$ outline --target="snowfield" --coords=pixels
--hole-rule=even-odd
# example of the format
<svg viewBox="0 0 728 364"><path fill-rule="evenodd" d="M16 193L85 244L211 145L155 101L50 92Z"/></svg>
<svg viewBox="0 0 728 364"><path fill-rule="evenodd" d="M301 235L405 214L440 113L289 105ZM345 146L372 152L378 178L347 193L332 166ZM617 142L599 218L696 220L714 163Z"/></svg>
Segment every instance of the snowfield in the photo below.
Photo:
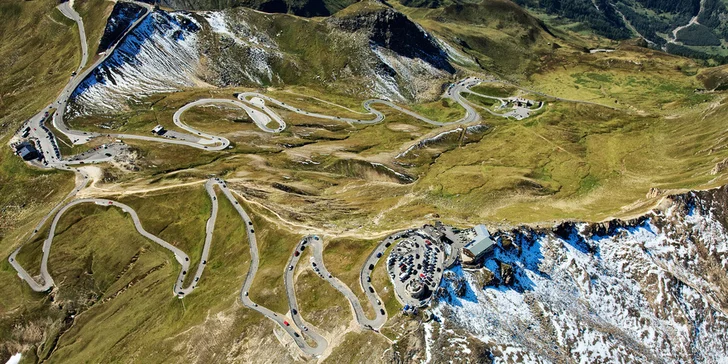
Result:
<svg viewBox="0 0 728 364"><path fill-rule="evenodd" d="M154 12L141 23L124 39L111 56L92 72L79 86L72 95L77 110L83 115L94 112L109 113L114 112L125 106L128 99L138 99L144 96L162 92L171 92L186 87L194 86L199 81L196 76L199 65L197 46L198 40L197 36L200 26L191 16L181 13Z"/></svg>
<svg viewBox="0 0 728 364"><path fill-rule="evenodd" d="M454 273L464 278L469 286L464 296L458 297L447 281L442 284L446 291L433 312L444 321L469 333L487 345L497 362L560 362L568 358L580 363L679 362L725 363L728 357L728 323L726 293L720 289L728 286L728 235L717 214L719 204L708 202L693 194L689 201L674 201L670 208L622 226L610 227L607 232L586 224L561 225L552 232L522 229L501 234L501 243L484 265L502 282L501 265L512 266L513 280L512 285L492 284L482 289L478 282L479 272L453 268ZM512 248L502 248L503 241L513 241Z"/></svg>

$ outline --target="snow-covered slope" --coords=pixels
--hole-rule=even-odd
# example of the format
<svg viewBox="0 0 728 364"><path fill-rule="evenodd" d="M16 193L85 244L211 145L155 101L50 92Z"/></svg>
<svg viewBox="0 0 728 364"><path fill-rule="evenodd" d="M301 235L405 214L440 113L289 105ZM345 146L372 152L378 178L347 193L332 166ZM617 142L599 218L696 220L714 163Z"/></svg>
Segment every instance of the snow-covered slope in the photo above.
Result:
<svg viewBox="0 0 728 364"><path fill-rule="evenodd" d="M243 16L230 17L229 13L217 11L201 13L209 25L219 52L211 61L209 66L216 76L216 84L223 86L247 84L252 85L267 85L279 80L274 74L272 63L284 56L279 52L277 43L265 32L246 22Z"/></svg>
<svg viewBox="0 0 728 364"><path fill-rule="evenodd" d="M82 82L73 94L75 106L81 113L96 112L113 112L125 105L128 98L139 98L153 93L174 91L183 87L193 86L198 82L197 73L199 62L197 47L200 25L188 14L178 12L172 13L157 11L149 16L126 37L110 57Z"/></svg>
<svg viewBox="0 0 728 364"><path fill-rule="evenodd" d="M454 269L455 273L468 283L465 295L458 297L449 282L442 283L445 291L435 313L442 318L441 324L429 323L424 332L433 360L441 360L432 345L454 345L459 338L454 332L468 333L484 343L488 351L478 356L492 356L497 362L665 362L670 363L689 362L724 363L728 357L728 235L724 224L726 215L723 211L728 204L726 189L672 197L666 209L630 222L615 221L595 225L566 223L549 230L520 229L498 233L499 245L493 256L486 260L485 267L491 272ZM467 355L467 345L457 351ZM433 342L433 332L437 333L438 343Z"/></svg>
<svg viewBox="0 0 728 364"><path fill-rule="evenodd" d="M430 35L399 13L390 10L351 19L312 24L308 21L280 14L274 15L239 8L218 12L203 12L197 13L154 11L125 38L109 58L84 80L75 92L70 114L112 113L124 110L128 103L155 93L174 91L200 85L253 87L288 84L311 85L353 94L359 97L376 97L399 101L407 101L439 94L441 85L454 71L447 54ZM406 27L397 26L397 18L407 22ZM300 29L310 32L301 38ZM308 49L321 49L313 53Z"/></svg>

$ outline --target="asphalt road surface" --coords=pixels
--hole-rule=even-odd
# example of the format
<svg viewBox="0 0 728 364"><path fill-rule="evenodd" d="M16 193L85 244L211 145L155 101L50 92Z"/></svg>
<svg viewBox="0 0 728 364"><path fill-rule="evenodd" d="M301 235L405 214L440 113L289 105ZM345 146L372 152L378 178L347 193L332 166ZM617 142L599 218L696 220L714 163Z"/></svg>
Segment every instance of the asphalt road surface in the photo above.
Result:
<svg viewBox="0 0 728 364"><path fill-rule="evenodd" d="M87 199L79 199L72 201L64 206L55 216L51 224L49 234L43 244L43 253L40 270L43 283L39 283L31 277L15 258L20 249L18 249L11 254L9 261L16 270L21 278L26 281L33 290L39 292L47 291L54 285L54 281L48 271L48 259L58 222L65 212L77 205L87 203L93 203L104 206L112 206L117 207L130 214L135 227L139 233L168 250L173 252L178 262L183 265L185 271L189 265L189 259L185 253L163 240L151 234L144 230L135 211L127 205L112 200L89 198ZM182 277L182 271L179 276Z"/></svg>
<svg viewBox="0 0 728 364"><path fill-rule="evenodd" d="M185 105L175 112L173 119L175 124L181 128L199 136L204 136L209 139L217 138L216 140L226 139L203 133L191 128L180 121L180 115L189 109L189 108L208 104L226 104L241 108L250 116L253 121L261 130L272 133L276 133L285 129L286 123L275 114L268 113L267 108L263 108L264 113L248 106L247 104L240 101L229 99L205 98L189 103ZM274 129L268 127L269 117L280 125Z"/></svg>
<svg viewBox="0 0 728 364"><path fill-rule="evenodd" d="M82 144L100 136L184 145L203 150L223 150L231 144L228 139L199 131L183 123L180 116L191 107L209 104L227 104L242 108L262 131L273 133L282 132L288 125L267 103L307 116L351 123L371 124L383 121L385 117L374 105L385 105L427 123L438 126L479 121L481 116L459 94L481 80L468 78L450 87L443 97L452 99L465 108L466 115L455 123L434 121L388 101L373 99L364 101L363 106L372 117L368 119L353 119L308 112L261 94L249 92L238 95L238 100L222 99L201 99L185 105L174 114L173 123L194 136L194 141L160 137L112 133L99 133L71 130L63 120L70 96L84 80L112 54L127 35L151 14L153 8L149 4L133 2L146 8L147 12L134 22L119 39L98 60L88 67L88 53L86 36L82 18L67 2L57 6L60 11L78 24L81 42L82 62L56 99L56 100L30 119L26 125L31 128L30 137L44 157L47 167L72 171L77 174L76 187L42 219L30 235L31 240L52 216L48 234L43 243L39 280L34 279L16 260L20 247L7 258L12 266L34 291L47 291L55 285L48 269L48 262L58 223L67 211L77 205L89 203L118 208L129 214L136 230L143 236L171 252L181 267L172 292L182 298L196 288L207 264L218 210L216 186L234 206L246 227L252 263L241 288L241 301L244 306L262 314L279 325L305 353L315 356L322 355L329 342L301 317L295 293L293 273L300 257L292 253L284 278L291 319L254 303L248 295L259 266L259 256L255 232L251 219L228 189L225 182L219 179L208 179L205 188L212 201L212 211L206 225L206 234L200 261L193 276L189 279L191 263L188 255L177 247L145 230L137 214L131 207L113 200L97 198L71 199L88 184L89 175L81 169L72 166L82 163L95 163L109 160L118 152L115 148L100 154L91 152L70 160L62 158L55 135L43 124L49 121L74 144ZM313 262L318 266L318 273L348 300L358 323L366 329L379 330L387 319L386 311L370 280L372 269L382 258L377 256L399 237L395 234L383 240L367 258L360 272L360 285L376 314L374 318L367 317L357 296L344 284L326 270L322 256L323 247L319 236L305 237L296 249L300 249L301 244L308 244L313 251ZM308 344L303 335L312 339L315 345Z"/></svg>
<svg viewBox="0 0 728 364"><path fill-rule="evenodd" d="M375 319L369 319L365 313L358 298L349 287L334 276L329 273L324 264L322 254L323 250L322 241L317 235L305 237L304 241L308 242L313 250L312 262L318 270L317 273L343 295L351 305L356 320L362 327L373 330L379 330L386 321L387 317L386 311L376 293L372 293L364 289L362 283L362 288L367 294L369 300L376 313ZM361 268L362 276L367 274L370 258ZM379 246L375 251L380 250Z"/></svg>
<svg viewBox="0 0 728 364"><path fill-rule="evenodd" d="M427 123L438 126L456 123L468 123L480 120L480 116L470 104L460 96L461 92L481 81L470 77L450 87L443 97L453 99L466 109L466 115L456 122L442 122L432 120L385 100L372 99L364 101L363 106L373 119L354 119L308 112L291 106L267 96L253 92L246 92L238 95L238 100L206 98L195 101L183 106L174 114L173 121L180 128L192 134L194 138L176 137L177 138L114 133L103 133L72 130L63 122L69 98L80 84L85 79L112 54L127 35L153 11L153 7L149 4L133 2L147 9L146 13L129 26L125 33L93 64L85 69L88 58L87 42L82 18L71 6L69 1L57 7L63 14L77 23L81 40L82 60L75 74L70 79L55 101L29 120L27 125L31 127L30 138L34 140L48 168L66 167L70 164L78 164L78 160L71 162L64 160L58 147L58 141L51 131L42 124L50 118L54 127L74 144L83 144L96 137L103 136L113 137L121 140L128 139L182 145L205 150L217 151L227 148L230 144L228 139L199 131L183 123L180 119L181 114L191 107L208 104L227 104L242 108L262 131L273 133L282 132L287 126L284 120L274 111L264 104L268 102L293 112L308 116L351 123L371 124L381 122L386 117L372 105L382 104ZM269 127L270 122L276 122L276 127ZM100 162L104 159L84 162Z"/></svg>
<svg viewBox="0 0 728 364"><path fill-rule="evenodd" d="M307 116L323 119L339 121L356 124L374 124L382 121L386 118L383 113L375 109L373 105L379 104L384 105L431 125L440 126L465 123L472 123L480 120L480 115L473 107L470 103L461 96L462 92L475 85L479 84L482 80L470 77L459 82L450 87L441 97L452 99L462 106L466 112L464 117L456 121L450 122L444 122L432 120L386 100L376 99L365 100L361 106L374 118L368 119L357 119L334 116L306 111L292 106L268 96L255 92L244 92L239 94L238 98L242 101L255 106L261 106L259 102L255 102L255 98L261 99L282 108L292 112ZM281 122L281 118L272 110L266 107L262 107L264 111L271 116L275 115L274 120Z"/></svg>
<svg viewBox="0 0 728 364"><path fill-rule="evenodd" d="M21 248L16 249L9 258L9 262L16 270L21 278L26 281L33 290L39 292L47 291L53 287L54 282L48 270L48 261L57 225L63 214L76 205L87 203L94 203L98 205L117 207L130 214L136 230L143 236L172 252L182 267L172 291L181 298L193 290L202 275L208 259L218 210L218 202L213 187L224 184L217 180L208 180L205 186L212 203L212 211L206 225L206 236L199 264L191 283L184 287L184 281L191 265L188 255L178 248L145 230L135 210L125 204L113 200L90 198L73 200L61 208L55 215L50 227L49 233L43 244L43 254L41 264L41 272L42 284L31 277L23 267L17 262L16 257ZM85 176L83 186L89 177ZM71 192L75 194L78 188Z"/></svg>
<svg viewBox="0 0 728 364"><path fill-rule="evenodd" d="M88 61L88 49L86 36L83 21L79 14L71 6L70 1L67 1L58 5L57 7L62 14L68 18L75 21L79 29L80 40L81 44L82 56L80 65L77 69L76 73L79 73L84 68Z"/></svg>
<svg viewBox="0 0 728 364"><path fill-rule="evenodd" d="M48 262L58 222L68 210L80 204L93 203L102 206L119 208L130 215L135 228L141 235L173 253L181 268L172 291L181 299L196 288L207 264L218 211L217 194L214 189L215 185L231 203L240 216L246 228L251 257L251 264L241 290L241 301L244 306L262 314L279 325L293 340L300 349L307 354L315 356L321 355L328 346L327 340L317 332L316 328L306 322L301 316L296 297L293 276L301 254L292 253L284 274L284 282L289 305L290 323L288 317L253 302L248 293L252 285L259 266L259 255L254 227L251 219L227 187L225 182L217 178L206 181L205 188L212 201L212 211L206 225L206 234L203 249L197 269L188 286L184 286L185 278L190 272L191 263L188 255L175 246L145 230L135 210L123 203L107 199L93 198L77 199L66 204L55 213L47 238L43 242L40 272L40 281L33 278L16 260L20 247L9 256L9 262L19 275L34 291L43 292L50 290L54 285L54 281L48 270ZM319 236L307 236L294 248L300 253L301 246L309 246L313 251L312 261L316 263L319 274L336 289L344 295L351 305L356 319L362 327L377 331L388 319L380 299L366 278L371 275L370 265L375 265L379 260L376 253L382 252L397 238L396 234L382 241L367 259L360 273L362 287L376 313L375 319L368 319L357 296L342 282L331 275L325 267L322 256L323 247ZM88 181L88 175L82 171L77 171L82 177L71 195L75 195ZM310 337L317 345L311 347L302 335Z"/></svg>

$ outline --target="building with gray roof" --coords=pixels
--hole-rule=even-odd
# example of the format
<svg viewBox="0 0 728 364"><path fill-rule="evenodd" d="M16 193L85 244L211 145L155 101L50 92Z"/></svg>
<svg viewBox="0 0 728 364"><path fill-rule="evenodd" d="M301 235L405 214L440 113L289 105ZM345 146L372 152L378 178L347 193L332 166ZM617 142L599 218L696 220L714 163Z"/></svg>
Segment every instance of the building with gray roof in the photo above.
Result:
<svg viewBox="0 0 728 364"><path fill-rule="evenodd" d="M487 229L484 225L478 225L474 227L475 236L474 239L463 247L461 254L461 259L463 263L472 265L476 264L487 254L494 250L496 243L491 237Z"/></svg>

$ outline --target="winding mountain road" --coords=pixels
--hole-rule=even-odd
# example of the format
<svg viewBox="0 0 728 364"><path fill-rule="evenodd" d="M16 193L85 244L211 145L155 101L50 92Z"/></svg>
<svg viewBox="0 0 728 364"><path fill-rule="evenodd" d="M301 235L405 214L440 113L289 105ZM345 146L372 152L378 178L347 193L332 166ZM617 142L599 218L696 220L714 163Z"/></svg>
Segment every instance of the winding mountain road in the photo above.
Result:
<svg viewBox="0 0 728 364"><path fill-rule="evenodd" d="M84 68L88 61L88 47L85 30L82 18L75 10L71 5L71 1L60 3L57 7L62 14L68 18L75 21L79 29L79 33L81 46L82 56L80 64L77 69L76 73L81 72L83 68Z"/></svg>
<svg viewBox="0 0 728 364"><path fill-rule="evenodd" d="M344 296L350 304L356 320L365 329L378 330L387 321L387 315L379 297L369 281L371 271L369 267L375 265L381 257L378 253L382 253L396 238L396 234L387 238L370 254L360 272L360 283L376 313L375 319L368 319L358 298L349 287L332 275L325 267L322 254L323 248L321 239L314 235L305 237L296 247L288 262L284 277L284 281L292 323L286 320L286 316L275 312L252 301L248 293L253 283L259 267L259 254L255 232L252 221L247 213L232 194L223 180L215 178L206 181L205 188L212 202L211 216L207 219L205 240L199 263L190 283L185 287L184 283L191 266L190 258L185 252L166 241L146 231L136 211L128 205L114 200L97 198L86 198L74 200L66 204L55 214L47 236L43 243L40 270L40 281L33 278L16 259L21 248L16 249L9 257L9 262L19 275L34 291L43 292L50 290L55 283L48 269L48 262L59 221L67 211L78 205L94 203L101 206L118 208L130 215L135 229L143 236L172 253L181 267L172 292L182 298L193 291L197 286L207 264L219 207L215 190L215 185L231 203L241 218L246 228L251 257L251 263L241 290L241 301L245 307L252 309L278 324L293 340L300 349L307 354L317 356L322 354L328 346L328 341L301 317L295 291L294 272L301 256L302 248L308 245L313 251L311 260L315 265L318 274ZM304 335L312 339L317 345L312 346L304 339Z"/></svg>
<svg viewBox="0 0 728 364"><path fill-rule="evenodd" d="M450 122L443 122L433 120L386 100L376 99L368 99L363 102L362 107L366 110L368 114L374 117L371 119L359 119L342 117L310 112L292 106L266 95L255 92L245 92L238 94L238 99L252 105L260 107L269 115L281 124L282 120L275 112L256 99L264 100L284 109L298 114L321 119L333 120L355 124L375 124L381 122L385 119L385 115L372 106L377 104L384 105L428 124L439 126L476 122L480 120L480 115L467 100L461 97L461 92L471 87L480 83L480 79L469 77L451 86L442 97L452 99L465 109L465 116L458 120Z"/></svg>
<svg viewBox="0 0 728 364"><path fill-rule="evenodd" d="M375 292L371 292L364 288L372 285L366 279L370 273L368 269L369 264L376 264L375 259L377 251L383 251L382 246L391 240L391 236L384 240L380 244L369 256L362 267L360 273L360 282L362 290L366 293L368 299L375 312L375 319L369 319L363 309L361 303L358 298L349 287L334 276L329 273L324 264L322 255L323 251L323 246L319 237L315 235L306 238L305 241L309 242L313 250L312 263L315 263L319 271L319 275L330 284L348 300L353 311L355 319L362 327L374 330L380 329L387 319L386 311L382 305L381 300Z"/></svg>
<svg viewBox="0 0 728 364"><path fill-rule="evenodd" d="M206 224L206 232L199 263L192 276L190 257L182 250L145 230L136 211L128 205L113 200L101 198L84 198L73 200L74 196L89 183L89 174L81 168L74 168L75 164L104 162L113 158L118 150L104 147L103 154L95 153L82 154L74 159L63 159L59 150L56 137L43 123L50 118L55 129L69 138L73 144L79 145L101 136L183 145L205 150L218 151L230 147L229 139L194 129L182 121L182 115L191 108L211 104L225 104L243 109L260 129L269 133L281 133L288 125L266 102L289 111L307 116L356 124L372 124L384 121L385 115L374 106L383 105L434 126L476 122L480 120L480 115L460 94L483 80L468 78L450 86L442 98L451 98L465 109L465 117L453 122L435 121L386 100L372 99L363 102L363 107L372 118L366 119L345 118L305 111L265 95L253 92L245 92L238 95L238 100L210 98L196 100L181 107L173 116L173 124L190 134L192 138L159 137L116 133L102 133L72 130L63 122L69 100L80 84L112 54L128 34L132 31L152 13L153 7L148 4L130 1L147 9L101 57L88 67L88 46L82 19L69 2L57 6L63 14L78 24L82 52L81 63L54 102L30 119L31 137L44 157L47 167L75 172L77 176L75 188L40 221L28 239L32 239L52 216L47 238L43 241L39 278L32 277L16 259L22 245L7 258L11 265L32 290L43 293L56 285L47 267L59 220L71 209L84 203L118 208L129 215L137 232L172 253L181 268L172 290L181 299L196 288L207 264L209 257L219 207L215 187L230 201L246 227L251 259L250 267L241 288L240 298L243 305L261 314L278 324L304 353L315 356L323 355L329 343L318 331L301 317L295 290L295 268L299 262L301 249L307 245L311 247L312 253L311 261L319 275L345 297L350 305L355 319L363 328L377 331L387 322L387 314L382 302L371 283L371 274L384 252L397 237L397 233L383 240L368 256L359 274L360 285L375 313L373 318L368 317L357 295L345 284L329 272L324 265L322 240L315 234L302 239L290 257L284 273L284 282L291 320L286 317L256 303L248 296L261 262L252 220L221 179L215 178L206 181L205 188L212 202L211 212ZM305 336L312 340L314 345L310 345Z"/></svg>
<svg viewBox="0 0 728 364"><path fill-rule="evenodd" d="M356 124L374 124L384 120L384 114L373 107L378 104L386 106L432 125L441 126L452 124L476 122L480 120L480 115L469 103L460 96L461 92L481 81L475 78L468 78L451 86L443 96L454 100L466 110L465 117L453 122L443 122L432 120L386 100L370 99L363 102L363 108L374 118L368 119L347 118L310 112L293 107L271 97L255 92L245 92L238 95L238 100L210 98L201 99L188 103L176 111L173 117L174 124L192 135L190 138L183 134L182 138L140 135L119 133L103 133L69 129L64 120L68 102L78 86L111 56L128 35L154 11L151 5L134 1L129 1L148 10L132 23L119 38L99 59L90 66L85 68L88 58L87 41L82 19L69 2L61 4L57 7L63 14L77 23L81 40L82 60L77 70L54 102L29 120L29 125L32 130L32 137L49 168L60 168L86 161L72 160L64 160L58 147L58 142L55 136L43 123L49 113L53 112L51 118L53 127L68 138L75 145L84 144L97 137L105 136L123 140L138 140L188 146L198 149L216 151L230 147L230 141L224 137L208 134L184 124L181 120L181 115L190 108L210 104L225 104L241 108L246 112L261 130L270 133L278 133L284 131L287 126L284 120L273 110L264 104L268 102L292 112L307 116ZM275 122L278 126L270 127L270 122Z"/></svg>
<svg viewBox="0 0 728 364"><path fill-rule="evenodd" d="M18 262L16 256L22 247L15 250L9 258L9 262L16 270L21 278L26 281L33 290L37 292L47 291L53 287L54 282L48 270L48 261L58 222L69 209L80 204L93 203L103 206L116 207L129 214L132 219L135 229L143 236L173 253L178 262L182 267L172 291L180 297L190 293L194 289L204 270L208 257L218 210L218 204L213 187L222 183L215 180L209 180L206 184L206 190L212 201L212 211L206 225L206 235L199 265L191 283L184 287L184 281L190 266L190 260L187 254L173 245L145 230L135 210L126 204L108 199L88 198L73 200L61 208L56 214L51 224L48 236L44 241L42 249L43 253L40 270L42 284L32 278Z"/></svg>

